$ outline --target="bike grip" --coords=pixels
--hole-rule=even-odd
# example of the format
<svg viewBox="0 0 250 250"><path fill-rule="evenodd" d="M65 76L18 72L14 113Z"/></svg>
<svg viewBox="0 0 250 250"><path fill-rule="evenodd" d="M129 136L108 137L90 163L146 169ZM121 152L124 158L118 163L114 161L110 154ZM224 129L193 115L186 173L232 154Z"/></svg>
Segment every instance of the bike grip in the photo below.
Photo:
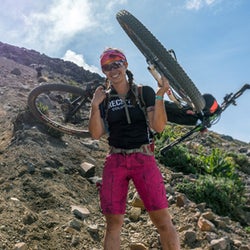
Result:
<svg viewBox="0 0 250 250"><path fill-rule="evenodd" d="M162 80L160 73L158 72L153 64L150 64L148 67L148 69L149 71L156 80L158 83L159 87L161 87L161 84L159 84L163 81Z"/></svg>
<svg viewBox="0 0 250 250"><path fill-rule="evenodd" d="M247 90L245 89L250 89L250 84L245 84L242 88L243 91Z"/></svg>
<svg viewBox="0 0 250 250"><path fill-rule="evenodd" d="M148 69L150 73L151 73L158 83L158 86L161 87L163 86L159 83L162 83L162 79L161 75L157 70L153 64L149 64ZM173 94L171 88L169 88L167 92L166 92L170 100L177 104L177 106L181 108L182 107L179 102Z"/></svg>

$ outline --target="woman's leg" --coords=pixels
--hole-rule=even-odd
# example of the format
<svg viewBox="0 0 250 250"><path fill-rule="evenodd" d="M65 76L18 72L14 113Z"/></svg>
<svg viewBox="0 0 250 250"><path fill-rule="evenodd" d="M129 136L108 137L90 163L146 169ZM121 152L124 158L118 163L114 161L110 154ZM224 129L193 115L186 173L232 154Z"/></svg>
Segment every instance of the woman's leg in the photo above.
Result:
<svg viewBox="0 0 250 250"><path fill-rule="evenodd" d="M106 230L104 240L104 250L116 250L120 249L120 235L124 219L124 215L126 208L126 203L128 190L129 178L127 177L126 158L125 156L118 154L112 154L107 157L103 172L102 183L100 187L100 193L101 207L102 211L105 216L106 220Z"/></svg>
<svg viewBox="0 0 250 250"><path fill-rule="evenodd" d="M164 250L180 250L180 245L179 238L175 229L172 223L170 215L167 208L163 209L149 212L149 215L153 223L156 227L157 228L160 235L161 242L162 248Z"/></svg>
<svg viewBox="0 0 250 250"><path fill-rule="evenodd" d="M137 162L138 167L135 171L132 178L139 194L142 200L147 211L149 211L150 218L159 231L163 250L180 250L179 240L175 229L172 223L170 215L167 208L168 204L164 182L162 175L156 163L155 158L139 154L135 156L135 161L134 166Z"/></svg>
<svg viewBox="0 0 250 250"><path fill-rule="evenodd" d="M116 214L114 215L110 214L106 214L105 216L107 225L104 239L104 250L119 250L120 248L120 235L123 222L124 218L124 215L120 214Z"/></svg>

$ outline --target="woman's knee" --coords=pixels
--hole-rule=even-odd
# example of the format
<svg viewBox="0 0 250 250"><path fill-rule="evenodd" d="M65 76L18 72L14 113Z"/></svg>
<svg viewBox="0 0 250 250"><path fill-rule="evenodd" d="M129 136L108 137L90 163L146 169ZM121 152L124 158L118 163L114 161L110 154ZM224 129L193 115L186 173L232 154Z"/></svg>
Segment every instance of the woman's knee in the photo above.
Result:
<svg viewBox="0 0 250 250"><path fill-rule="evenodd" d="M167 209L167 208L165 209L158 210L150 212L149 213L150 217L153 223L157 228L157 229L162 230L167 230L173 226L171 218L169 213Z"/></svg>
<svg viewBox="0 0 250 250"><path fill-rule="evenodd" d="M124 219L124 215L114 215L108 214L110 215L105 215L107 226L107 230L120 230L122 227Z"/></svg>

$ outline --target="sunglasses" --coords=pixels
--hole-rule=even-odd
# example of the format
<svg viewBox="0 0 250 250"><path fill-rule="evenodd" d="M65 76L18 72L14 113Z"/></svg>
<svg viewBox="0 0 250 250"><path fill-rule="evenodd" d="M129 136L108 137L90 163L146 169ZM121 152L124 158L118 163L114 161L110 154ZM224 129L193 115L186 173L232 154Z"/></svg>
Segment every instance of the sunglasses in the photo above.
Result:
<svg viewBox="0 0 250 250"><path fill-rule="evenodd" d="M102 70L108 72L106 71L111 71L113 69L117 69L123 66L124 64L124 60L119 60L121 61L116 61L109 64L102 65Z"/></svg>

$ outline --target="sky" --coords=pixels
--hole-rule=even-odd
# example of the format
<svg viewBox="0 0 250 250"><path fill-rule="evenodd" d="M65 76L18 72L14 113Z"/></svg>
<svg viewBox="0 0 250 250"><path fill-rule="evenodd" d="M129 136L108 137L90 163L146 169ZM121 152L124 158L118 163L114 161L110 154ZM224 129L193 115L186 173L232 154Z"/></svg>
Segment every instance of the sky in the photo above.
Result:
<svg viewBox="0 0 250 250"><path fill-rule="evenodd" d="M0 42L35 50L54 58L59 58L74 62L85 69L102 74L99 63L99 56L106 47L114 47L122 49L126 54L130 69L133 73L136 82L153 87L156 91L157 84L147 69L145 58L127 36L115 18L116 13L122 9L127 10L144 24L166 49L173 49L180 64L195 84L201 93L209 93L215 96L219 103L223 102L224 95L236 92L246 83L250 84L250 17L249 13L250 5L250 0L129 0L44 0L40 1L28 0L1 0L0 17ZM232 105L223 113L219 122L209 129L215 132L230 136L241 141L250 142L250 90L247 90L237 101L237 106Z"/></svg>

